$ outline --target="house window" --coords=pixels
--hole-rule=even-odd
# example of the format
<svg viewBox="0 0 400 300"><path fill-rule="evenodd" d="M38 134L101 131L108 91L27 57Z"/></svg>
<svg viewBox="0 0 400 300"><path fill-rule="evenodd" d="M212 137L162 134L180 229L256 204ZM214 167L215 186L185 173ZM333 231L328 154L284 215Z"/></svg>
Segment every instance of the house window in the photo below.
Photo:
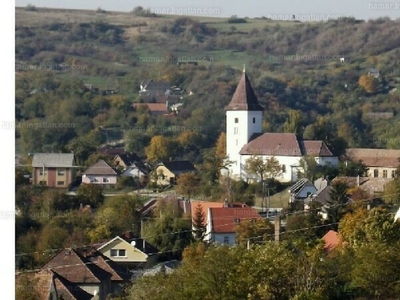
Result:
<svg viewBox="0 0 400 300"><path fill-rule="evenodd" d="M224 236L224 244L229 244L229 236Z"/></svg>
<svg viewBox="0 0 400 300"><path fill-rule="evenodd" d="M396 176L396 171L394 170L392 170L391 175L392 178L395 178Z"/></svg>
<svg viewBox="0 0 400 300"><path fill-rule="evenodd" d="M387 170L383 170L383 178L387 178L388 176L388 171Z"/></svg>
<svg viewBox="0 0 400 300"><path fill-rule="evenodd" d="M282 173L286 173L286 165L282 165Z"/></svg>
<svg viewBox="0 0 400 300"><path fill-rule="evenodd" d="M234 134L238 134L238 127L235 127L234 130Z"/></svg>
<svg viewBox="0 0 400 300"><path fill-rule="evenodd" d="M65 170L64 169L60 169L57 171L57 175L60 176L64 176L65 174Z"/></svg>
<svg viewBox="0 0 400 300"><path fill-rule="evenodd" d="M44 171L41 167L40 171L40 175L44 175Z"/></svg>
<svg viewBox="0 0 400 300"><path fill-rule="evenodd" d="M57 181L57 185L61 186L64 185L64 181Z"/></svg>
<svg viewBox="0 0 400 300"><path fill-rule="evenodd" d="M124 249L111 249L110 252L111 257L126 257L126 250Z"/></svg>
<svg viewBox="0 0 400 300"><path fill-rule="evenodd" d="M103 183L109 183L110 182L109 178L103 178Z"/></svg>
<svg viewBox="0 0 400 300"><path fill-rule="evenodd" d="M235 218L234 222L235 222L236 225L240 223L240 219L239 218Z"/></svg>
<svg viewBox="0 0 400 300"><path fill-rule="evenodd" d="M234 122L237 123L238 123L239 119L238 121L238 118L235 118Z"/></svg>
<svg viewBox="0 0 400 300"><path fill-rule="evenodd" d="M379 176L379 170L378 169L374 169L374 176L375 178Z"/></svg>
<svg viewBox="0 0 400 300"><path fill-rule="evenodd" d="M253 124L255 124L256 119L257 118L253 117Z"/></svg>

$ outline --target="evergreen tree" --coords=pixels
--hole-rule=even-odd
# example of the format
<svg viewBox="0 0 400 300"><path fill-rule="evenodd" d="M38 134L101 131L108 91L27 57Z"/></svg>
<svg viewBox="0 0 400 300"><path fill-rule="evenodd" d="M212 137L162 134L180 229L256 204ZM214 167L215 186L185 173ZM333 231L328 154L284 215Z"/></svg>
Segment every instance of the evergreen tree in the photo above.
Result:
<svg viewBox="0 0 400 300"><path fill-rule="evenodd" d="M204 213L202 207L200 203L199 202L196 206L195 211L192 222L194 235L195 240L200 241L202 241L205 235L206 226Z"/></svg>

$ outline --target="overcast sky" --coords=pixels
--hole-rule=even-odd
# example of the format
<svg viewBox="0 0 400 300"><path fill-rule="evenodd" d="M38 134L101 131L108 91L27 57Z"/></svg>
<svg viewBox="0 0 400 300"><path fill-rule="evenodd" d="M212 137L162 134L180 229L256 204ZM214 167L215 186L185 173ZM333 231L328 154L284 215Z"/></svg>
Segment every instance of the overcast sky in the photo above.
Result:
<svg viewBox="0 0 400 300"><path fill-rule="evenodd" d="M202 15L206 15L220 17L228 17L234 15L241 17L258 17L265 16L276 17L286 15L298 15L304 19L308 18L321 19L328 18L333 15L336 16L353 16L359 19L369 19L384 16L388 16L394 19L400 18L400 0L371 1L367 0L247 0L243 1L231 0L138 0L134 1L122 0L70 0L66 1L54 0L16 0L16 6L25 6L29 3L38 7L66 8L77 9L96 9L99 7L106 10L121 11L131 11L133 7L140 6L156 10L161 9L178 12L183 14ZM196 9L202 9L201 13L197 12Z"/></svg>

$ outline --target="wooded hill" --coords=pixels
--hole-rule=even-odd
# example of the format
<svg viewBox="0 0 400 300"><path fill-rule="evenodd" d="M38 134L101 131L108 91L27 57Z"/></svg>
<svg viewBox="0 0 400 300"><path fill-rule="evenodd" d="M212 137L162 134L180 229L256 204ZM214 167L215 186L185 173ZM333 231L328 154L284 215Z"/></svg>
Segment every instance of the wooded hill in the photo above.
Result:
<svg viewBox="0 0 400 300"><path fill-rule="evenodd" d="M125 148L142 153L152 136L159 134L174 138L185 130L169 130L173 125L196 132L201 136L183 156L201 162L201 150L212 147L225 126L224 107L229 101L238 82L244 64L261 103L264 107L264 130L275 132L295 132L307 138L325 139L329 136L345 140L348 147L368 147L399 148L400 111L400 43L399 22L384 18L367 21L345 18L323 22L276 21L265 18L251 19L169 16L158 16L136 8L131 13L110 12L102 10L90 11L16 8L16 97L17 151L22 153L42 151L61 151L78 140L87 140L94 147L111 139L100 128L118 128L119 134L115 139L125 138ZM182 112L173 117L151 115L145 110L132 108L132 103L143 101L139 96L139 84L145 79L164 80L192 95L183 98ZM71 128L39 128L27 125L33 122L40 123L64 122L74 124ZM82 84L91 84L101 90L113 90L117 94L107 95L92 93ZM198 64L176 64L182 60L194 61Z"/></svg>

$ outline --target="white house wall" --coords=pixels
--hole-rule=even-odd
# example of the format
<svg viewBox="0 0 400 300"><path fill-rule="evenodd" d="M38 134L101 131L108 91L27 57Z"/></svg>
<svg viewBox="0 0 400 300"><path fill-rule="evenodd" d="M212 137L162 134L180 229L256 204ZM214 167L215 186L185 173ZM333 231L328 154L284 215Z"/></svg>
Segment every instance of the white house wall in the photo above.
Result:
<svg viewBox="0 0 400 300"><path fill-rule="evenodd" d="M236 234L234 233L213 233L211 237L211 242L217 243L222 245L223 244L229 245L232 246L236 244ZM228 242L226 244L226 240L227 238Z"/></svg>
<svg viewBox="0 0 400 300"><path fill-rule="evenodd" d="M317 157L316 160L318 164L323 166L328 165L337 166L339 163L338 157Z"/></svg>
<svg viewBox="0 0 400 300"><path fill-rule="evenodd" d="M288 182L295 181L297 178L297 172L295 168L293 168L293 171L291 166L299 166L299 162L302 157L300 156L270 156L262 155L263 159L266 160L272 157L273 157L278 160L278 161L281 166L284 165L286 166L286 172L281 174L281 176L275 179L280 181L283 182ZM251 158L253 156L249 155L242 155L241 157L242 173L244 175L245 173L245 167L247 159ZM246 179L245 176L241 176L244 178L242 179Z"/></svg>
<svg viewBox="0 0 400 300"><path fill-rule="evenodd" d="M91 184L116 184L117 182L117 176L99 176L87 175L83 175L82 178L82 183ZM107 178L108 180L108 182L103 182L103 178Z"/></svg>
<svg viewBox="0 0 400 300"><path fill-rule="evenodd" d="M262 111L227 111L226 114L226 146L228 159L233 162L230 168L230 177L236 177L240 176L240 155L239 153L243 146L249 142L251 136L255 133L262 133ZM235 123L235 119L239 120ZM253 117L255 122L253 124Z"/></svg>
<svg viewBox="0 0 400 300"><path fill-rule="evenodd" d="M121 176L130 177L136 177L140 178L144 176L144 174L137 168L128 167L121 175Z"/></svg>

